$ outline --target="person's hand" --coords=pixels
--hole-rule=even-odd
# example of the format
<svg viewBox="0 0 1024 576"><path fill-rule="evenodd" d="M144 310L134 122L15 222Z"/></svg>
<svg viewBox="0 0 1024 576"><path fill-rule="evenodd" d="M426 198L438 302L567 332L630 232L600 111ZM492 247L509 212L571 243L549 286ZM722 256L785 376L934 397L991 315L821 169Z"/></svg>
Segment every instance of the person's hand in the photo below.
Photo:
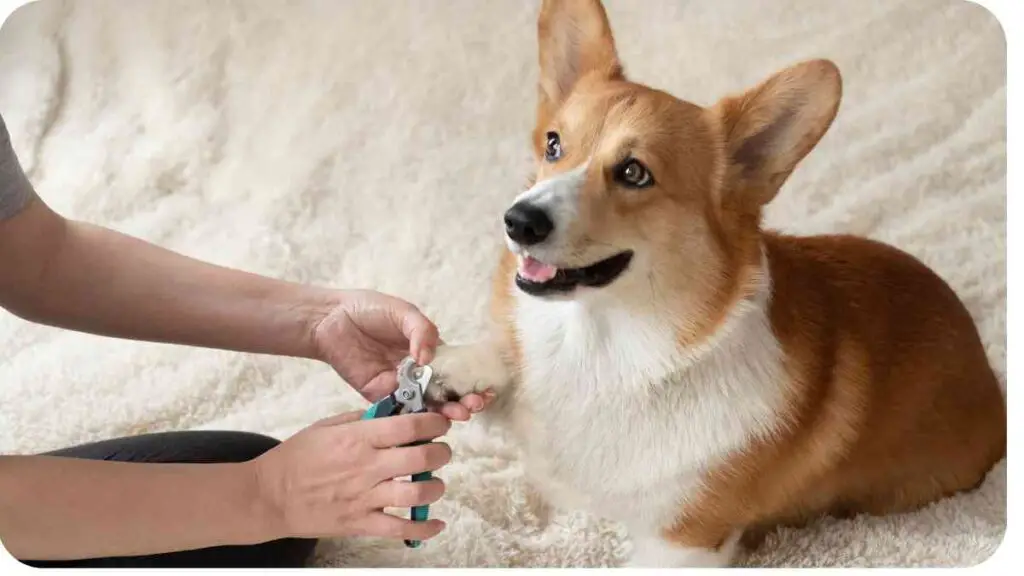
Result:
<svg viewBox="0 0 1024 576"><path fill-rule="evenodd" d="M396 368L403 358L410 355L421 365L428 364L433 358L436 347L441 343L437 327L411 303L379 292L364 290L340 291L339 304L320 321L314 333L315 346L320 357L337 371L339 375L370 401L374 402L394 391L397 386ZM448 402L437 409L450 419L462 421L469 419L471 413L481 411L491 399L480 395L470 395L457 402Z"/></svg>
<svg viewBox="0 0 1024 576"><path fill-rule="evenodd" d="M303 430L249 463L256 479L258 506L268 512L271 539L290 537L310 538L368 536L426 541L444 530L445 523L436 519L416 522L385 513L384 508L428 505L440 499L446 489L440 479L414 483L394 479L421 472L437 470L450 461L451 451L447 444L434 442L417 446L400 447L418 441L428 441L443 435L450 429L450 420L437 413L412 414L359 422L361 412L352 412L325 419Z"/></svg>

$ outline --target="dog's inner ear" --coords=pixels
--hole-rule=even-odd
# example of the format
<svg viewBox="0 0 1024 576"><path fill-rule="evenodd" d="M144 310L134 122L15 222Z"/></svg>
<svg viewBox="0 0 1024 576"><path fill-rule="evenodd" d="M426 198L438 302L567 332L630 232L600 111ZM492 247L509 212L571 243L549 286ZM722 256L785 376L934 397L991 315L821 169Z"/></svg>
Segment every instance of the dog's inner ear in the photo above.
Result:
<svg viewBox="0 0 1024 576"><path fill-rule="evenodd" d="M821 139L835 118L841 97L841 77L835 65L827 60L814 60L795 65L781 71L745 93L723 99L713 108L725 129L729 184L732 192L744 197L730 199L756 210L772 200L797 165Z"/></svg>
<svg viewBox="0 0 1024 576"><path fill-rule="evenodd" d="M599 0L543 0L538 22L539 59L540 71L539 82L540 112L542 116L551 116L582 78L595 74L602 79L622 79L623 73L616 51L613 37L604 7Z"/></svg>

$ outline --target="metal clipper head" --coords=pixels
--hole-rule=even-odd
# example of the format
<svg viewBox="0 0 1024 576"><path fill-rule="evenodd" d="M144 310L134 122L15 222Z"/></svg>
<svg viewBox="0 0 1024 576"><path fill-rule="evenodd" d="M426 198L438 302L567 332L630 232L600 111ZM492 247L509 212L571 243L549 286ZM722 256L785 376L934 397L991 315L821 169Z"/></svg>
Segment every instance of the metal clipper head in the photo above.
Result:
<svg viewBox="0 0 1024 576"><path fill-rule="evenodd" d="M398 387L395 393L395 399L404 406L403 412L420 412L426 410L425 400L425 391L430 382L433 373L429 366L419 366L412 357L407 357L400 364L397 370Z"/></svg>

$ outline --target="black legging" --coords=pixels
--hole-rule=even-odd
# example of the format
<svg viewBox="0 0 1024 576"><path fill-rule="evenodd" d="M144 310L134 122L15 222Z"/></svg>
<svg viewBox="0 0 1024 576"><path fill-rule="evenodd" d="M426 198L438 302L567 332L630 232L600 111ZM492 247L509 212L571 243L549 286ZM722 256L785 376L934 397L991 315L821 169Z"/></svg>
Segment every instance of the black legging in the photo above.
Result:
<svg viewBox="0 0 1024 576"><path fill-rule="evenodd" d="M192 431L150 434L98 442L47 453L48 455L97 460L161 463L219 463L248 461L278 445L280 441L262 435L236 432ZM246 546L222 546L186 551L142 556L87 559L66 561L22 561L33 567L113 567L166 568L245 568L304 567L312 555L317 540L295 539L282 539L261 544Z"/></svg>

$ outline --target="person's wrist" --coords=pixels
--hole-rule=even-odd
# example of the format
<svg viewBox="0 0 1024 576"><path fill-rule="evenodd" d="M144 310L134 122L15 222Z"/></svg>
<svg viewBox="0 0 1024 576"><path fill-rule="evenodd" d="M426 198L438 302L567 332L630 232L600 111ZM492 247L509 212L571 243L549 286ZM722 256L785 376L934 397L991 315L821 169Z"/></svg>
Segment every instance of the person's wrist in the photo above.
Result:
<svg viewBox="0 0 1024 576"><path fill-rule="evenodd" d="M311 326L310 333L312 345L312 358L336 367L331 358L331 347L336 346L339 339L344 337L342 328L348 326L348 322L341 321L340 317L346 313L342 311L348 308L360 291L349 289L334 289L323 291L320 296L319 310Z"/></svg>
<svg viewBox="0 0 1024 576"><path fill-rule="evenodd" d="M239 492L242 496L242 511L240 517L245 526L244 544L257 544L290 536L284 516L279 506L270 495L267 484L267 480L262 471L261 459L257 458L246 462L232 464Z"/></svg>
<svg viewBox="0 0 1024 576"><path fill-rule="evenodd" d="M297 340L292 355L298 357L326 361L324 351L320 341L320 333L324 322L341 303L344 297L343 291L303 286L295 286L294 293L289 296L287 308L289 314L293 316L297 332Z"/></svg>

